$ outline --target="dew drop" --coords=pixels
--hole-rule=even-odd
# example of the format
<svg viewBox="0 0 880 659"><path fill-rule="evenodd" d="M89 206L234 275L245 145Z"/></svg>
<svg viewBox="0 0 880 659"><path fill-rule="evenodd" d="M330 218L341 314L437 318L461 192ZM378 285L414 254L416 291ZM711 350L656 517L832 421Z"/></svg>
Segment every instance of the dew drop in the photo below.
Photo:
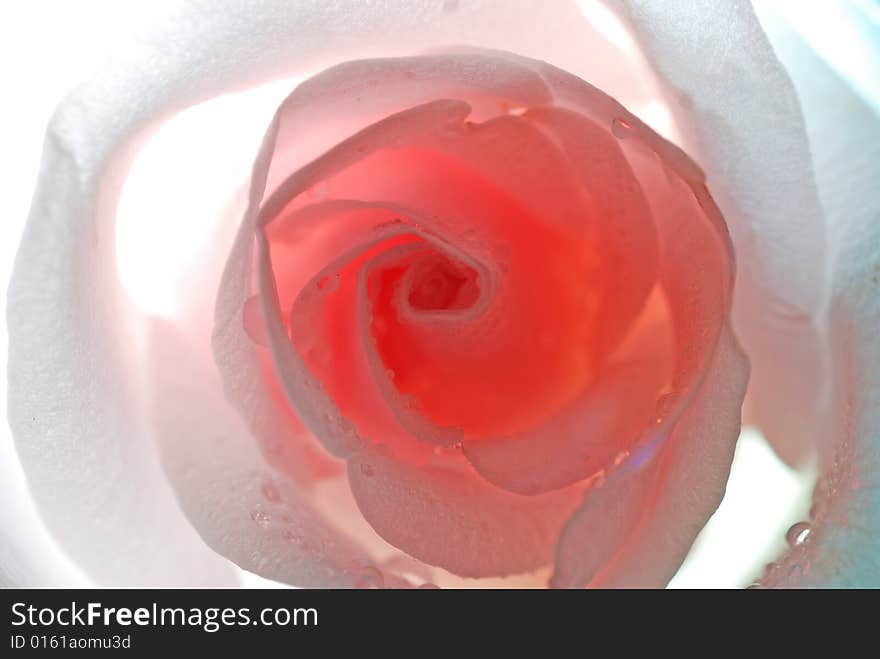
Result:
<svg viewBox="0 0 880 659"><path fill-rule="evenodd" d="M405 394L400 396L400 402L402 407L406 410L415 412L419 412L421 407L421 403L416 397L409 394Z"/></svg>
<svg viewBox="0 0 880 659"><path fill-rule="evenodd" d="M791 526L786 533L786 540L791 547L795 547L801 545L809 536L811 532L811 527L809 523L802 521Z"/></svg>
<svg viewBox="0 0 880 659"><path fill-rule="evenodd" d="M338 289L340 278L339 273L335 273L331 275L329 274L317 280L316 285L319 291L326 293L331 293Z"/></svg>
<svg viewBox="0 0 880 659"><path fill-rule="evenodd" d="M340 431L343 435L354 438L358 437L356 429L352 421L344 417L339 420L338 425Z"/></svg>
<svg viewBox="0 0 880 659"><path fill-rule="evenodd" d="M789 568L787 572L787 578L792 579L798 579L804 575L804 569L802 565L796 563Z"/></svg>
<svg viewBox="0 0 880 659"><path fill-rule="evenodd" d="M513 116L520 117L524 115L528 110L528 108L523 106L515 106L508 109L507 113Z"/></svg>
<svg viewBox="0 0 880 659"><path fill-rule="evenodd" d="M360 589L375 589L384 587L384 575L379 569L373 566L359 566L354 569L358 573L358 577L355 583L355 588Z"/></svg>
<svg viewBox="0 0 880 659"><path fill-rule="evenodd" d="M251 519L255 522L260 526L264 528L269 526L271 519L269 515L264 511L258 509L254 509L250 514Z"/></svg>
<svg viewBox="0 0 880 659"><path fill-rule="evenodd" d="M612 122L612 133L619 139L625 139L631 135L632 131L632 127L630 123L625 120L616 117Z"/></svg>
<svg viewBox="0 0 880 659"><path fill-rule="evenodd" d="M661 424L674 410L678 401L677 395L670 393L661 396L657 399L655 407L655 415L654 422L657 424Z"/></svg>

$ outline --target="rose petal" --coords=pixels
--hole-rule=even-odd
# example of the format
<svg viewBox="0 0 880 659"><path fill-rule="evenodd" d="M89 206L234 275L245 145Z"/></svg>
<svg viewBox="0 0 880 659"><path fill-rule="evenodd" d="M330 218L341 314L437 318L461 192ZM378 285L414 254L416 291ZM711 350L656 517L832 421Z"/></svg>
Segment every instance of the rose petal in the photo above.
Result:
<svg viewBox="0 0 880 659"><path fill-rule="evenodd" d="M549 563L562 526L578 502L577 488L526 497L504 491L481 480L464 459L452 453L440 456L434 464L411 464L369 446L349 460L349 478L353 493L364 516L382 537L421 561L442 567L456 575L475 578L514 575L530 572Z"/></svg>
<svg viewBox="0 0 880 659"><path fill-rule="evenodd" d="M535 110L526 115L560 146L582 188L590 198L592 208L598 217L598 230L603 258L612 264L611 280L603 293L604 299L597 351L601 354L611 354L637 315L641 313L648 295L654 286L657 272L657 233L655 223L643 193L642 184L630 165L607 117L600 124L574 112L555 107ZM604 104L606 99L598 89L592 94L587 105ZM583 221L583 231L596 231L593 222ZM557 94L551 77L551 90Z"/></svg>
<svg viewBox="0 0 880 659"><path fill-rule="evenodd" d="M279 112L276 129L265 145L265 174L270 191L315 156L359 129L373 117L377 120L398 109L436 98L434 94L445 88L454 93L468 87L479 95L491 96L494 90L509 97L512 102L536 102L548 96L540 79L528 70L498 58L475 54L448 63L440 58L385 62L383 78L378 77L375 62L349 63L326 72L303 85L285 103ZM243 254L235 269L231 268L221 289L214 342L225 387L232 399L247 406L243 411L247 418L260 420L272 417L263 425L276 429L283 428L280 412L266 408L265 374L254 367L254 346L243 337L241 319L242 297L251 289L248 275L250 238L246 222L240 234L239 248ZM325 425L326 419L339 417L335 411L321 412L326 408L320 388L302 381L306 391L300 391L299 401L311 401L299 411L309 416L311 429L337 453L345 453L345 442L334 444L331 438L349 436ZM285 310L294 301L286 291L296 295L299 288L294 280L275 283ZM313 113L335 117L334 121L327 121L315 137L313 127ZM299 356L290 352L280 363L298 363ZM349 158L359 158L365 155L351 144ZM286 389L294 385L295 377L288 371ZM258 175L259 187L253 194L263 194L262 179ZM316 183L323 176L316 171L313 175ZM309 277L312 273L298 267L298 271ZM393 130L404 130L399 121ZM421 79L430 80L433 84L426 86ZM303 185L292 180L285 185ZM357 81L353 90L349 80ZM256 428L258 434L267 434Z"/></svg>
<svg viewBox="0 0 880 659"><path fill-rule="evenodd" d="M589 240L608 248L612 262L599 271L580 276L577 252L563 262L572 262L569 289L580 281L602 283L613 305L619 299L633 301L619 306L620 316L606 323L603 343L581 340L584 349L608 349L640 310L653 283L654 246L650 218L632 217L619 211L614 218L606 206L593 207L579 197L581 192L565 170L558 171L560 154L530 124L529 114L522 119L512 117L471 125L442 125L436 133L407 137L395 127L395 149L370 156L321 183L328 195L364 199L375 205L389 207L382 199L394 199L393 204L418 210L410 223L414 232L434 231L497 269L501 261L508 269L498 277L501 288L491 296L517 297L518 304L491 303L498 307L526 308L523 318L502 320L526 337L537 333L533 319L543 318L543 332L554 328L554 312L568 322L581 312L580 306L562 314L574 304L583 305L580 295L573 303L565 297L569 290L558 282L559 275L541 264L534 246L540 244L562 256L580 240L586 247ZM479 376L473 371L494 352L511 354L504 337L496 332L479 345L480 355L465 356L466 369L455 359L462 348L459 329L424 317L424 321L414 317L396 331L409 332L404 340L384 339L378 345L386 368L394 369L399 388L407 377L406 365L390 348L396 345L422 346L421 373L439 352L444 362L433 367L443 373L434 379L456 389L468 389L468 382L457 382L463 375L483 382L487 392L524 383L524 378L505 375L503 383L490 384L489 373ZM506 359L505 366L514 367L531 359L535 363L524 371L529 376L528 397L521 406L525 411L547 387L539 381L555 377L553 344L545 349L538 345L526 351L514 349L517 360ZM302 258L294 251L274 267L282 276L313 258L309 253ZM460 317L461 323L475 324L474 336L482 335L485 319ZM347 224L332 229L350 245L352 233ZM577 238L558 245L557 231L573 232ZM351 140L351 144L371 141L372 129ZM333 346L325 342L316 344L315 349L332 353ZM409 391L427 405L428 392ZM644 247L628 236L640 233L646 238ZM321 381L334 377L332 369L321 369ZM628 267L636 276L624 278L618 273ZM337 306L341 294L323 298ZM624 256L625 244L634 244L633 254ZM395 173L391 176L377 176L374 171ZM429 208L421 209L424 199L431 199ZM638 223L645 225L637 230L628 228ZM338 161L341 152L327 157ZM490 399L481 408L494 404Z"/></svg>
<svg viewBox="0 0 880 659"><path fill-rule="evenodd" d="M43 587L86 587L90 582L69 558L63 554L47 531L30 499L30 495L10 437L6 436L0 438L0 496L5 503L0 514L0 588Z"/></svg>
<svg viewBox="0 0 880 659"><path fill-rule="evenodd" d="M739 404L745 392L749 367L729 328L724 328L710 368L695 399L678 422L663 451L625 463L620 470L611 474L605 484L588 492L583 503L568 523L560 539L552 585L561 587L663 587L674 574L698 533L720 502L723 496L740 427Z"/></svg>
<svg viewBox="0 0 880 659"><path fill-rule="evenodd" d="M208 552L179 511L156 460L155 451L144 430L138 407L136 374L138 366L127 343L136 315L125 309L125 297L118 285L112 236L113 198L120 185L119 174L100 177L105 167L114 172L125 171L129 153L113 149L116 140L125 144L124 132L110 127L106 106L84 94L54 119L45 149L43 170L9 290L9 420L33 496L47 525L69 555L98 583L113 585L227 584L237 582L226 562ZM83 105L94 112L81 114Z"/></svg>
<svg viewBox="0 0 880 659"><path fill-rule="evenodd" d="M825 407L827 354L821 316L827 302L826 230L815 187L809 149L795 91L774 53L748 2L738 0L721 4L670 3L653 0L627 0L619 5L656 71L665 82L682 127L687 127L686 147L706 171L709 185L730 227L740 265L734 310L734 326L754 366L749 403L770 441L786 461L799 462L825 435L821 421Z"/></svg>
<svg viewBox="0 0 880 659"><path fill-rule="evenodd" d="M803 104L821 198L829 217L836 246L831 310L834 398L830 416L831 440L821 455L820 478L815 492L808 536L781 558L761 581L767 586L824 587L880 587L880 390L877 367L880 362L880 341L876 330L880 325L880 198L876 193L876 181L880 179L880 117L787 26L772 22L768 28L780 57L792 76ZM765 13L761 21L771 20Z"/></svg>
<svg viewBox="0 0 880 659"><path fill-rule="evenodd" d="M206 543L242 567L265 578L301 586L355 587L364 579L365 571L377 571L373 557L330 523L317 504L315 492L303 476L293 478L272 468L265 460L236 410L224 398L205 335L191 343L187 332L159 322L153 327L151 345L152 412L162 461L183 510ZM382 575L384 585L402 587L408 583L392 575Z"/></svg>
<svg viewBox="0 0 880 659"><path fill-rule="evenodd" d="M658 224L662 255L662 282L673 303L669 306L679 345L673 391L658 406L658 415L675 417L687 406L713 347L717 330L725 319L732 280L727 235L723 220L706 192L702 172L682 153L653 134L616 102L565 73L534 62L558 100L614 130L648 197L654 223ZM644 370L639 390L622 381L618 386L630 387L626 398L632 402L631 413L642 416L641 425L632 426L633 416L615 416L611 408L605 408L605 426L588 425L593 433L558 432L567 426L563 416L543 431L520 437L513 444L465 446L466 453L489 480L517 492L530 493L545 487L562 486L608 462L617 451L624 452L629 443L619 438L640 429L651 415L663 379L654 384L644 374L664 372L662 368ZM571 113L555 111L546 118L564 128L566 150L573 162L589 157L583 128ZM645 221L623 215L615 229L637 231ZM616 437L618 441L602 452L602 436ZM604 416L593 413L595 423Z"/></svg>

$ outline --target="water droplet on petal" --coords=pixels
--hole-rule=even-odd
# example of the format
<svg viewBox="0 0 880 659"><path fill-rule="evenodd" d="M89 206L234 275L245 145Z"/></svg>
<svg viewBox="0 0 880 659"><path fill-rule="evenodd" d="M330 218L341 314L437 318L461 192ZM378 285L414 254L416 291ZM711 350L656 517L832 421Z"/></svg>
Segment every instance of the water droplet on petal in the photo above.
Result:
<svg viewBox="0 0 880 659"><path fill-rule="evenodd" d="M523 106L515 106L508 109L507 113L510 115L520 117L524 115L528 110L528 108Z"/></svg>
<svg viewBox="0 0 880 659"><path fill-rule="evenodd" d="M270 516L265 511L258 509L254 509L250 514L251 519L255 522L262 527L266 527L270 525L271 520Z"/></svg>
<svg viewBox="0 0 880 659"><path fill-rule="evenodd" d="M795 547L801 544L809 537L811 530L810 523L801 521L791 526L786 533L786 540L791 547Z"/></svg>
<svg viewBox="0 0 880 659"><path fill-rule="evenodd" d="M630 136L632 132L632 125L625 120L616 117L612 122L612 132L618 139L624 139Z"/></svg>
<svg viewBox="0 0 880 659"><path fill-rule="evenodd" d="M360 589L369 589L382 588L384 585L384 575L379 569L373 566L356 566L355 571L359 575L355 583L355 588Z"/></svg>
<svg viewBox="0 0 880 659"><path fill-rule="evenodd" d="M655 413L658 419L665 419L674 409L677 403L677 395L669 393L671 394L664 394L657 399L655 407Z"/></svg>
<svg viewBox="0 0 880 659"><path fill-rule="evenodd" d="M794 564L789 568L787 573L787 577L791 579L797 579L803 576L804 572L804 567L800 564Z"/></svg>
<svg viewBox="0 0 880 659"><path fill-rule="evenodd" d="M340 279L339 273L335 273L331 275L329 274L317 280L316 285L319 291L326 293L332 293L338 288Z"/></svg>

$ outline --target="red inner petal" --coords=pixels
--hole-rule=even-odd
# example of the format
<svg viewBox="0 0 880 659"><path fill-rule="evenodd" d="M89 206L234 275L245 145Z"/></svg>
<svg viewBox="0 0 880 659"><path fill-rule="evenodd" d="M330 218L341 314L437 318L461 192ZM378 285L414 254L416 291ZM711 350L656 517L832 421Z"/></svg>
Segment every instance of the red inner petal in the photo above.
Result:
<svg viewBox="0 0 880 659"><path fill-rule="evenodd" d="M289 280L279 291L302 290L292 308L292 339L308 365L361 434L383 443L408 432L435 442L505 440L532 432L531 445L561 431L559 417L584 406L590 386L600 386L606 368L620 368L621 360L609 365L607 361L639 315L658 274L653 222L616 140L592 122L569 112L547 108L476 124L462 120L459 107L436 105L423 111L433 119L423 132L390 140L390 146L350 160L320 183L320 195L307 193L287 206L300 220L280 222L269 233L283 239L273 249L274 268ZM644 378L633 414L615 413L607 428L594 428L595 437L563 438L561 443L592 452L562 479L546 478L547 487L565 486L628 445L668 378L658 370L657 377ZM315 254L324 264L340 244L361 244L352 235L368 236L372 226L372 247L353 250L303 288L302 274L312 272ZM376 243L378 233L393 225L412 228L413 234ZM364 278L366 303L358 300L358 278ZM482 461L486 474L507 472ZM393 251L408 240L417 243L412 249ZM406 209L417 208L429 216L415 216ZM357 322L366 327L366 335L358 337ZM333 295L316 295L325 284ZM377 412L384 402L392 415ZM572 143L580 152L567 153Z"/></svg>
<svg viewBox="0 0 880 659"><path fill-rule="evenodd" d="M475 314L474 306L482 289L488 288L473 269L427 245L421 252L408 255L406 261L388 264L370 273L368 290L372 308L371 330L379 356L393 376L394 384L401 393L418 401L419 411L438 426L460 429L468 440L511 435L535 425L572 399L592 377L594 317L596 292L602 285L601 274L594 266L592 242L562 232L531 215L500 192L457 164L430 152L395 152L394 167L412 167L415 160L457 191L455 196L479 199L482 224L505 248L507 271L498 275L499 285L490 302L489 308ZM433 308L425 308L424 301L431 297ZM422 299L421 307L411 303Z"/></svg>

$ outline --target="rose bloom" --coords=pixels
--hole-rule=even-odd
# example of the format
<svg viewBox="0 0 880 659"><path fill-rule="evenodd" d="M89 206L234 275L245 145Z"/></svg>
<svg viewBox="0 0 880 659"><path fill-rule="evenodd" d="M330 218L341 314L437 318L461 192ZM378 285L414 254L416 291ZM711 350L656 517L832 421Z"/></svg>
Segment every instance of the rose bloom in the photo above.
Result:
<svg viewBox="0 0 880 659"><path fill-rule="evenodd" d="M228 561L268 579L299 586L350 587L484 586L662 587L672 578L723 495L742 421L759 427L782 459L793 466L814 460L820 472L809 520L791 527L791 548L760 577L764 586L867 586L880 584L880 515L877 387L880 242L877 229L880 132L872 99L841 78L765 6L759 19L749 3L455 1L414 3L268 2L252 8L223 0L209 6L181 2L159 12L61 103L49 124L36 192L8 292L8 415L16 446L7 449L0 584L225 585L237 579ZM134 253L121 249L120 200L130 166L156 129L172 114L220 95L295 74L304 81L290 89L265 131L244 190L220 180L213 220L166 236L167 247L140 255L147 281L169 253L188 255L161 314L143 307L124 280ZM222 160L226 136L222 127L204 148ZM195 184L211 172L191 171Z"/></svg>

